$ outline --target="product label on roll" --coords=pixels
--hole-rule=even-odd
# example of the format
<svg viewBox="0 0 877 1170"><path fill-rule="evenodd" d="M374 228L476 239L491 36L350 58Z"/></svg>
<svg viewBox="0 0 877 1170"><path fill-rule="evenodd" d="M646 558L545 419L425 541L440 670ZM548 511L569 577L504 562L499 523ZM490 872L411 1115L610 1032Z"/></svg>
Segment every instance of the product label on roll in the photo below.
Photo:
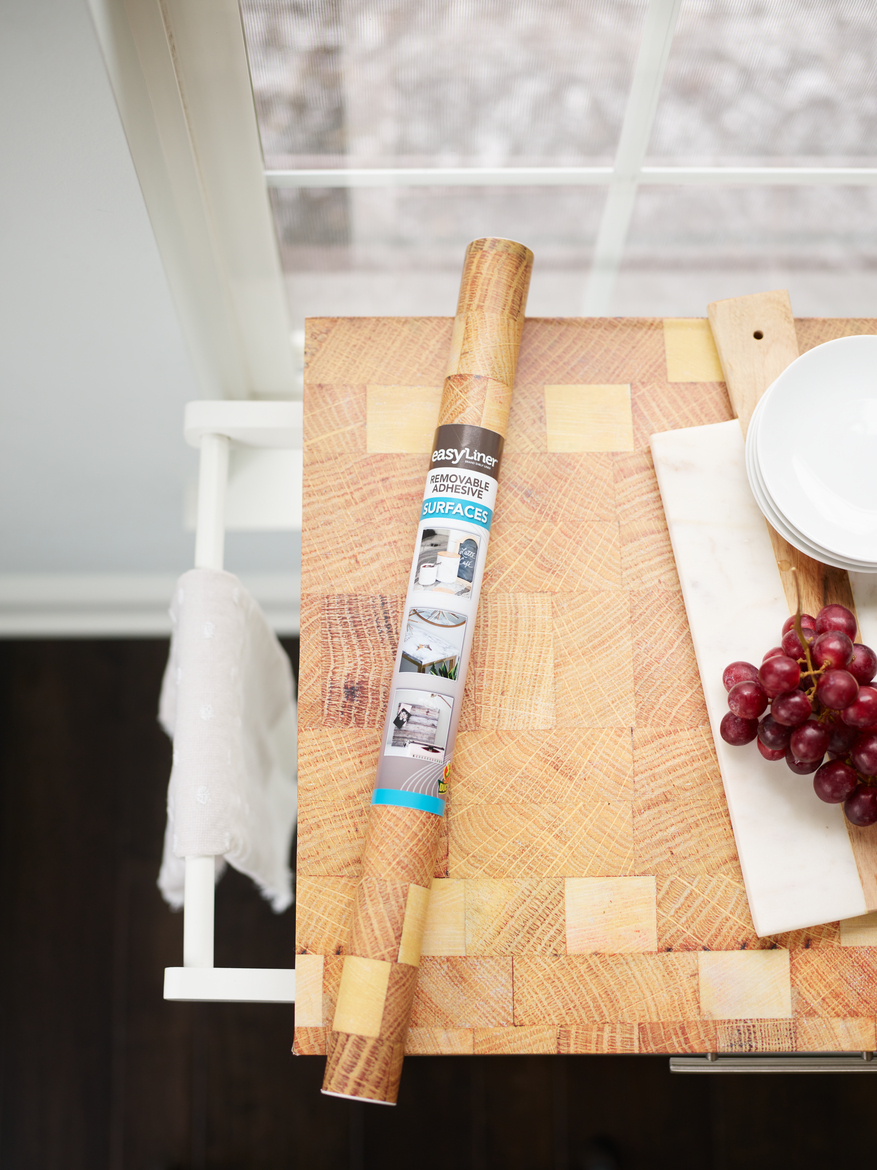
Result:
<svg viewBox="0 0 877 1170"><path fill-rule="evenodd" d="M481 427L453 424L436 429L403 619L403 623L372 803L415 809L443 816L453 753L494 506L503 445L502 436Z"/></svg>
<svg viewBox="0 0 877 1170"><path fill-rule="evenodd" d="M484 428L460 424L449 424L436 429L420 520L465 521L475 524L489 531L492 522L503 443L502 436Z"/></svg>

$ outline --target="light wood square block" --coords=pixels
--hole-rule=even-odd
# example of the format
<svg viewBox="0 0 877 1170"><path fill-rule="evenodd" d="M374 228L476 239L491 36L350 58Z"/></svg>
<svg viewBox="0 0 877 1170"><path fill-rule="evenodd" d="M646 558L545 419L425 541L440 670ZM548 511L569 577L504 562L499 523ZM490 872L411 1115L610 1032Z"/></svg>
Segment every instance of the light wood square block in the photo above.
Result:
<svg viewBox="0 0 877 1170"><path fill-rule="evenodd" d="M314 877L299 874L296 883L296 952L322 955L342 951L347 941L356 887L356 879L341 877Z"/></svg>
<svg viewBox="0 0 877 1170"><path fill-rule="evenodd" d="M381 735L380 730L348 728L312 731L300 729L298 746L299 768L299 817L297 835L297 869L299 880L310 876L358 878L370 796ZM315 912L308 907L308 887L302 887L297 895L297 918L307 929L316 923ZM317 950L302 933L301 947ZM318 907L319 916L327 913L326 908ZM333 945L325 953L336 950Z"/></svg>
<svg viewBox="0 0 877 1170"><path fill-rule="evenodd" d="M309 318L306 327L305 364L306 399L309 385L331 383L367 384L376 382L422 386L440 385L444 376L452 333L453 317L430 317L408 318L401 317L337 318Z"/></svg>
<svg viewBox="0 0 877 1170"><path fill-rule="evenodd" d="M515 956L514 1023L525 1025L543 1024L547 1020L563 1025L607 1023L640 1023L695 1019L698 1015L698 982L696 957L691 953L657 954L534 956Z"/></svg>
<svg viewBox="0 0 877 1170"><path fill-rule="evenodd" d="M466 884L466 952L471 955L542 953L564 953L563 878L541 879L504 878L500 879L467 879Z"/></svg>
<svg viewBox="0 0 877 1170"><path fill-rule="evenodd" d="M652 803L635 801L633 805L635 856L631 872L656 872L662 876L682 864L690 872L709 874L719 872L739 876L739 868L727 811L722 815L717 803L701 796L691 800L662 800ZM725 832L719 835L714 832L717 820Z"/></svg>
<svg viewBox="0 0 877 1170"><path fill-rule="evenodd" d="M475 1028L474 1033L474 1054L479 1055L548 1054L556 1053L558 1049L558 1028L549 1026L519 1026L500 1028Z"/></svg>
<svg viewBox="0 0 877 1170"><path fill-rule="evenodd" d="M724 951L767 948L773 945L770 939L760 940L755 934L742 881L719 873L665 873L658 883L658 911L659 941L662 949Z"/></svg>
<svg viewBox="0 0 877 1170"><path fill-rule="evenodd" d="M320 533L321 555L308 562L302 579L303 587L315 594L330 594L341 588L349 593L371 595L384 593L403 596L407 590L414 526L411 522L387 521L377 519L362 530L364 535L357 549L353 548L344 533L338 534L327 524Z"/></svg>
<svg viewBox="0 0 877 1170"><path fill-rule="evenodd" d="M476 698L477 721L480 727L524 730L533 728L550 729L555 725L554 687L554 647L551 622L551 597L546 594L488 594L481 598L471 668L477 681Z"/></svg>
<svg viewBox="0 0 877 1170"><path fill-rule="evenodd" d="M360 727L366 729L381 727L388 700L402 615L403 598L376 596L368 597L341 594L323 597L321 636L321 667L323 675L323 727Z"/></svg>
<svg viewBox="0 0 877 1170"><path fill-rule="evenodd" d="M333 955L325 955L324 959L323 980L323 998L322 1017L324 1026L331 1026L335 1013L343 969L345 960L343 956Z"/></svg>
<svg viewBox="0 0 877 1170"><path fill-rule="evenodd" d="M709 322L706 318L689 319L665 319L663 324L668 381L672 383L685 382L716 382L724 380L724 375L712 334Z"/></svg>
<svg viewBox="0 0 877 1170"><path fill-rule="evenodd" d="M634 661L637 665L635 681L636 722L639 727L649 726L663 729L674 727L690 728L709 723L686 613L681 591L631 590L630 603Z"/></svg>
<svg viewBox="0 0 877 1170"><path fill-rule="evenodd" d="M815 948L826 948L833 949L840 946L840 922L822 924L811 927L783 933L773 937L760 940L762 945L778 945L787 949L792 953L799 950L809 950ZM739 879L742 883L742 872ZM721 949L737 949L729 947Z"/></svg>
<svg viewBox="0 0 877 1170"><path fill-rule="evenodd" d="M873 1018L877 1009L877 949L857 947L851 948L833 948L801 950L791 953L792 976L796 995L796 1014L800 1017L846 1018L863 1016Z"/></svg>
<svg viewBox="0 0 877 1170"><path fill-rule="evenodd" d="M474 1029L430 1027L412 1027L408 1030L405 1049L405 1055L472 1055L474 1048Z"/></svg>
<svg viewBox="0 0 877 1170"><path fill-rule="evenodd" d="M314 462L309 456L303 487L302 513L303 533L314 553L304 566L304 591L320 592L309 575L315 562L337 548L340 540L356 550L355 555L369 552L376 531L383 533L387 526L406 518L416 521L423 493L425 464L422 454L398 454L377 453L354 456L344 454ZM352 592L346 581L336 577L329 592ZM386 592L386 585L377 591Z"/></svg>
<svg viewBox="0 0 877 1170"><path fill-rule="evenodd" d="M623 877L619 878L566 878L565 886L566 947L569 954L652 952L657 951L656 908L656 885L654 877Z"/></svg>
<svg viewBox="0 0 877 1170"><path fill-rule="evenodd" d="M344 961L333 1021L333 1030L370 1037L379 1037L392 966L391 962L348 956Z"/></svg>
<svg viewBox="0 0 877 1170"><path fill-rule="evenodd" d="M724 386L715 382L671 384L663 380L653 384L632 383L632 397L635 450L649 450L651 435L664 431L706 425L734 418Z"/></svg>
<svg viewBox="0 0 877 1170"><path fill-rule="evenodd" d="M426 914L421 954L432 956L457 956L466 954L465 909L465 881L453 879L434 879L431 885Z"/></svg>
<svg viewBox="0 0 877 1170"><path fill-rule="evenodd" d="M298 721L299 733L321 726L322 707L321 646L322 597L302 593L300 608L300 666L298 692Z"/></svg>
<svg viewBox="0 0 877 1170"><path fill-rule="evenodd" d="M586 801L628 799L633 797L633 769L630 731L624 728L555 730L547 737L534 732L469 731L458 735L452 772L453 806L458 813L470 804L501 803L510 791L538 795L542 802L569 806Z"/></svg>
<svg viewBox="0 0 877 1170"><path fill-rule="evenodd" d="M311 1055L326 1056L326 1028L307 1027L296 1025L295 1036L292 1051L294 1055Z"/></svg>
<svg viewBox="0 0 877 1170"><path fill-rule="evenodd" d="M636 728L632 736L635 774L636 797L656 800L668 797L689 799L704 789L717 797L723 797L722 783L711 732L705 720L703 725L683 728L659 727Z"/></svg>
<svg viewBox="0 0 877 1170"><path fill-rule="evenodd" d="M323 954L298 954L296 958L296 994L295 1011L296 1027L321 1027L323 1023L323 977L325 961Z"/></svg>
<svg viewBox="0 0 877 1170"><path fill-rule="evenodd" d="M821 1052L832 1051L850 1052L855 1051L874 1051L877 1046L877 1036L875 1036L875 1022L873 1018L822 1019L804 1018L797 1021L797 1051Z"/></svg>
<svg viewBox="0 0 877 1170"><path fill-rule="evenodd" d="M577 529L580 524L591 521L616 522L616 512L613 461L618 456L605 452L578 452L574 453L511 453L503 458L498 487L498 523L522 523L530 525L546 522L566 530Z"/></svg>
<svg viewBox="0 0 877 1170"><path fill-rule="evenodd" d="M717 1044L716 1032L718 1027L710 1021L696 1020L682 1020L665 1022L640 1024L638 1029L639 1051L644 1053L659 1054L702 1053L715 1051Z"/></svg>
<svg viewBox="0 0 877 1170"><path fill-rule="evenodd" d="M563 1026L558 1029L558 1052L564 1054L625 1054L639 1052L639 1032L643 1025L622 1023L612 1024L603 1024L583 1024Z"/></svg>
<svg viewBox="0 0 877 1170"><path fill-rule="evenodd" d="M360 872L368 815L368 794L362 797L356 796L345 806L335 807L322 801L299 800L297 834L297 875L344 877L356 880Z"/></svg>
<svg viewBox="0 0 877 1170"><path fill-rule="evenodd" d="M398 954L398 962L416 967L419 966L422 948L424 925L430 898L430 889L411 884L408 889L406 909Z"/></svg>
<svg viewBox="0 0 877 1170"><path fill-rule="evenodd" d="M877 911L840 922L840 945L846 947L877 946Z"/></svg>
<svg viewBox="0 0 877 1170"><path fill-rule="evenodd" d="M633 829L630 802L620 801L600 801L572 806L525 804L473 804L458 813L451 802L449 813L449 869L454 876L464 878L503 877L512 872L523 878L561 877L571 873L586 876L626 875L632 872L634 861Z"/></svg>
<svg viewBox="0 0 877 1170"><path fill-rule="evenodd" d="M519 375L516 379L504 449L505 454L517 452L546 452L544 387L541 381L529 384L522 382Z"/></svg>
<svg viewBox="0 0 877 1170"><path fill-rule="evenodd" d="M412 966L403 964L392 964L390 972L380 1027L380 1035L385 1042L393 1044L404 1044L417 975L417 969Z"/></svg>
<svg viewBox="0 0 877 1170"><path fill-rule="evenodd" d="M509 957L431 957L423 956L418 974L411 1025L418 1028L446 1028L505 1027L513 1025L513 959Z"/></svg>
<svg viewBox="0 0 877 1170"><path fill-rule="evenodd" d="M362 873L356 888L351 925L346 947L347 953L355 956L392 962L396 962L405 920L410 886L406 880L388 879Z"/></svg>
<svg viewBox="0 0 877 1170"><path fill-rule="evenodd" d="M636 797L633 808L637 871L649 873L684 869L689 873L740 875L732 830L708 728L661 729L653 727L635 729L633 737Z"/></svg>
<svg viewBox="0 0 877 1170"><path fill-rule="evenodd" d="M366 394L364 385L322 385L309 390L308 433L308 450L310 455L323 455L331 457L341 451L351 454L365 452L365 412Z"/></svg>
<svg viewBox="0 0 877 1170"><path fill-rule="evenodd" d="M766 1019L753 1021L732 1021L716 1024L716 1046L715 1051L723 1053L775 1052L794 1052L797 1047L797 1033L796 1022L791 1019Z"/></svg>
<svg viewBox="0 0 877 1170"><path fill-rule="evenodd" d="M621 589L622 581L618 524L604 521L583 521L576 525L556 525L541 521L534 524L500 522L494 524L483 586L485 593L574 593L584 589Z"/></svg>
<svg viewBox="0 0 877 1170"><path fill-rule="evenodd" d="M789 952L783 949L770 950L722 952L699 952L698 966L701 1013L707 1019L779 1019L792 1017Z"/></svg>
<svg viewBox="0 0 877 1170"><path fill-rule="evenodd" d="M548 452L629 451L634 447L630 384L572 385L545 385L545 410Z"/></svg>
<svg viewBox="0 0 877 1170"><path fill-rule="evenodd" d="M298 744L299 775L306 781L307 792L306 797L311 807L319 804L340 807L367 803L370 795L382 736L381 728L357 729L349 728L311 731L300 730Z"/></svg>
<svg viewBox="0 0 877 1170"><path fill-rule="evenodd" d="M525 325L517 376L519 382L529 383L538 380L544 383L617 383L629 381L632 371L645 378L664 378L664 360L661 318L602 318L528 319Z"/></svg>
<svg viewBox="0 0 877 1170"><path fill-rule="evenodd" d="M369 454L386 453L430 454L438 416L442 390L441 386L420 386L368 385L366 403L366 449Z"/></svg>
<svg viewBox="0 0 877 1170"><path fill-rule="evenodd" d="M556 595L550 598L554 635L555 706L557 727L631 727L635 717L635 682L631 633L630 599L627 592L619 590ZM606 671L605 662L612 662L612 671ZM546 660L542 669L549 669Z"/></svg>

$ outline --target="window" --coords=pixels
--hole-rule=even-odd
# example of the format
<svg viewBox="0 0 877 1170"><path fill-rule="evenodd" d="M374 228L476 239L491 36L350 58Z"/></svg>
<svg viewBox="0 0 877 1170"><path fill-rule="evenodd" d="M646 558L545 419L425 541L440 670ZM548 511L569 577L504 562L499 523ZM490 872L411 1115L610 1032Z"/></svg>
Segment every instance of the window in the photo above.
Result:
<svg viewBox="0 0 877 1170"><path fill-rule="evenodd" d="M781 285L789 287L798 314L859 315L877 312L875 257L877 86L877 34L868 0L559 0L437 0L415 5L389 0L240 0L271 200L293 319L322 314L448 314L453 306L462 248L480 234L512 235L532 247L537 257L529 309L534 316L594 313L703 315L708 300Z"/></svg>

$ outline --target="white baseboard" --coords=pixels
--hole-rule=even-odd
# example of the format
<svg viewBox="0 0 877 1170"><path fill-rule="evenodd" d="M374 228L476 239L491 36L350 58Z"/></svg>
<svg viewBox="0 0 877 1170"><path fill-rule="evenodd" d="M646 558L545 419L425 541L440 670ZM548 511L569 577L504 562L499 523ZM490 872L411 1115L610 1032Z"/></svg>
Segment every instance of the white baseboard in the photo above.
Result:
<svg viewBox="0 0 877 1170"><path fill-rule="evenodd" d="M0 637L168 637L170 633L169 605L176 578L173 574L17 574L0 574ZM275 632L282 636L298 635L300 626L300 577L296 574L267 573L242 576L243 582L259 602Z"/></svg>

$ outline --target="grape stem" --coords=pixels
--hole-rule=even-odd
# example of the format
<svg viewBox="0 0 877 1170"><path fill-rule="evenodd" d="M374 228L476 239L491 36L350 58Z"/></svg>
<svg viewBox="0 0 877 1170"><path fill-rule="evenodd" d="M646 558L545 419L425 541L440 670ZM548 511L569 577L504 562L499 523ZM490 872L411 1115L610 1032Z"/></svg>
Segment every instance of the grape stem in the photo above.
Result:
<svg viewBox="0 0 877 1170"><path fill-rule="evenodd" d="M801 584L799 579L797 579L797 570L793 564L792 569L792 578L795 584L795 599L797 602L797 610L795 613L795 632L799 641L805 650L805 657L807 660L807 673L812 677L815 673L813 667L813 660L810 656L810 646L803 633L803 628L801 625L801 620L803 613L803 602L801 599Z"/></svg>
<svg viewBox="0 0 877 1170"><path fill-rule="evenodd" d="M804 637L801 621L803 613L803 605L800 584L796 566L791 566L796 593L797 608L794 620L794 628L800 643L804 648L807 669L804 673L811 678L815 678L817 674L821 674L823 668L815 672L809 650L809 644ZM807 694L811 700L815 692L816 682Z"/></svg>

